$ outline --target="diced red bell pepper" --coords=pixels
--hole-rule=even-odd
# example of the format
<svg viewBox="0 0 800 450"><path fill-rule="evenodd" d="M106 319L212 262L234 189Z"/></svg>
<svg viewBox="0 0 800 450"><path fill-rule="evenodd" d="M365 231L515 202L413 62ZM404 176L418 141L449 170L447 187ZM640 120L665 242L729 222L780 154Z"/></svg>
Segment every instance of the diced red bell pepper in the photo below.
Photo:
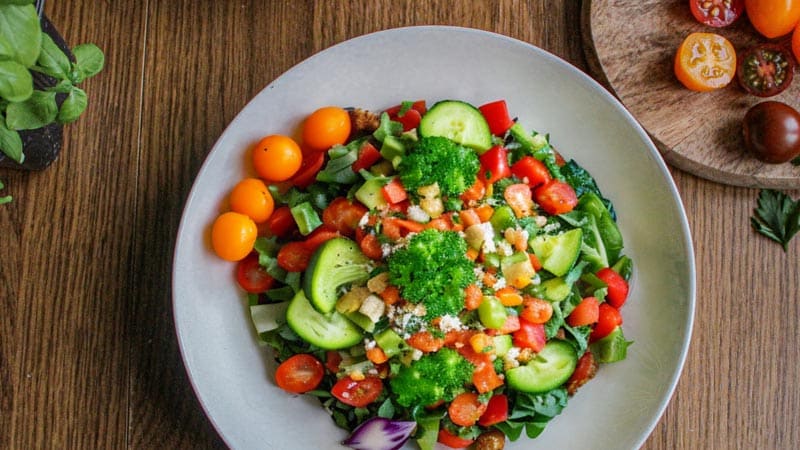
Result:
<svg viewBox="0 0 800 450"><path fill-rule="evenodd" d="M489 399L486 410L477 422L482 426L487 427L507 420L509 411L508 400L507 396L504 394L496 394Z"/></svg>
<svg viewBox="0 0 800 450"><path fill-rule="evenodd" d="M508 112L507 104L505 100L498 100L480 106L479 109L488 123L491 133L498 136L503 136L506 132L514 123Z"/></svg>
<svg viewBox="0 0 800 450"><path fill-rule="evenodd" d="M397 204L407 199L408 195L401 181L397 178L393 178L391 181L382 187L381 191L384 198L389 204Z"/></svg>
<svg viewBox="0 0 800 450"><path fill-rule="evenodd" d="M353 172L358 172L363 169L367 169L379 161L382 157L379 151L369 142L365 142L359 150L357 160L351 165Z"/></svg>
<svg viewBox="0 0 800 450"><path fill-rule="evenodd" d="M525 348L529 348L538 353L543 349L546 343L546 336L544 324L533 324L521 318L519 320L520 326L519 330L515 331L512 336L513 344L518 347Z"/></svg>
<svg viewBox="0 0 800 450"><path fill-rule="evenodd" d="M412 129L417 128L421 120L421 116L427 111L425 100L420 100L412 103L411 106L401 113L403 109L403 105L398 105L388 109L386 111L391 120L401 123L404 131L408 131Z"/></svg>
<svg viewBox="0 0 800 450"><path fill-rule="evenodd" d="M492 147L479 157L481 166L479 175L485 181L490 184L507 177L511 176L511 171L508 162L507 150L499 144Z"/></svg>
<svg viewBox="0 0 800 450"><path fill-rule="evenodd" d="M608 288L606 299L608 303L616 308L621 308L627 299L629 288L628 282L617 272L610 268L604 268L597 272L597 277L607 284Z"/></svg>

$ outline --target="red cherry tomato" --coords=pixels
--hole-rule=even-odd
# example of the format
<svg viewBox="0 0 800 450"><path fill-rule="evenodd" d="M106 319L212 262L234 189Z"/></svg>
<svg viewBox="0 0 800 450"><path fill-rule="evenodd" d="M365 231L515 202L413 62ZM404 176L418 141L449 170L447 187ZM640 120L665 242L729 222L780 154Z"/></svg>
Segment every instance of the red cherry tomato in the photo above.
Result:
<svg viewBox="0 0 800 450"><path fill-rule="evenodd" d="M324 367L322 363L312 355L306 354L297 354L292 356L279 365L275 375L278 386L287 391L293 393L304 393L315 389L320 383L324 375Z"/></svg>
<svg viewBox="0 0 800 450"><path fill-rule="evenodd" d="M597 322L599 318L599 303L596 297L586 297L577 305L569 315L566 320L569 325L574 327L581 326L590 325Z"/></svg>
<svg viewBox="0 0 800 450"><path fill-rule="evenodd" d="M241 288L250 293L262 293L270 289L274 282L274 278L267 273L259 263L259 257L257 253L252 253L237 263L237 281Z"/></svg>
<svg viewBox="0 0 800 450"><path fill-rule="evenodd" d="M786 49L779 45L770 43L763 43L755 46L743 52L737 59L737 77L741 86L749 93L761 97L767 97L776 95L784 91L792 82L795 63L792 54Z"/></svg>
<svg viewBox="0 0 800 450"><path fill-rule="evenodd" d="M722 27L732 24L744 11L745 7L744 0L689 0L691 11L696 20L706 25L714 27Z"/></svg>
<svg viewBox="0 0 800 450"><path fill-rule="evenodd" d="M535 352L541 351L544 347L546 343L546 336L544 324L534 324L520 318L519 321L519 329L512 334L513 344L518 347L531 349Z"/></svg>
<svg viewBox="0 0 800 450"><path fill-rule="evenodd" d="M629 289L628 282L619 274L611 268L604 268L597 272L596 276L606 283L607 289L606 301L616 308L621 308L627 299Z"/></svg>
<svg viewBox="0 0 800 450"><path fill-rule="evenodd" d="M595 359L591 351L586 351L579 360L573 373L565 384L569 395L574 395L578 388L586 383L595 376L598 368L598 364Z"/></svg>
<svg viewBox="0 0 800 450"><path fill-rule="evenodd" d="M486 427L505 421L508 417L509 409L507 396L503 394L498 394L491 397L487 405L486 411L483 414L478 421L479 425Z"/></svg>
<svg viewBox="0 0 800 450"><path fill-rule="evenodd" d="M343 197L337 197L323 210L322 217L323 223L339 231L342 235L350 237L354 236L358 224L362 217L368 212L367 208L359 203L354 203Z"/></svg>
<svg viewBox="0 0 800 450"><path fill-rule="evenodd" d="M567 183L554 179L553 179L534 190L534 199L536 203L540 205L543 210L552 215L562 214L573 210L578 203L577 195L572 187Z"/></svg>
<svg viewBox="0 0 800 450"><path fill-rule="evenodd" d="M308 267L313 251L303 242L297 241L293 241L282 246L277 255L277 262L280 267L290 272L302 272Z"/></svg>
<svg viewBox="0 0 800 450"><path fill-rule="evenodd" d="M511 166L511 171L514 176L526 182L529 186L533 188L546 183L551 179L550 173L544 163L531 156L524 156Z"/></svg>
<svg viewBox="0 0 800 450"><path fill-rule="evenodd" d="M332 387L331 392L333 396L343 403L356 407L364 407L373 402L379 397L383 389L383 384L380 378L374 377L367 377L362 380L355 381L349 377L345 377L341 379Z"/></svg>
<svg viewBox="0 0 800 450"><path fill-rule="evenodd" d="M316 180L317 173L320 171L325 162L325 158L326 152L322 151L308 151L304 156L300 167L293 177L289 180L291 185L301 188L306 188Z"/></svg>
<svg viewBox="0 0 800 450"><path fill-rule="evenodd" d="M288 206L281 206L273 211L273 213L267 221L267 229L272 236L285 237L297 227L296 223Z"/></svg>
<svg viewBox="0 0 800 450"><path fill-rule="evenodd" d="M454 449L458 449L465 448L471 445L475 441L471 439L465 439L458 436L450 432L443 428L439 428L437 441L442 444L446 446Z"/></svg>
<svg viewBox="0 0 800 450"><path fill-rule="evenodd" d="M599 304L598 319L590 336L590 341L592 342L601 339L609 334L618 326L622 324L622 317L618 309L606 303Z"/></svg>

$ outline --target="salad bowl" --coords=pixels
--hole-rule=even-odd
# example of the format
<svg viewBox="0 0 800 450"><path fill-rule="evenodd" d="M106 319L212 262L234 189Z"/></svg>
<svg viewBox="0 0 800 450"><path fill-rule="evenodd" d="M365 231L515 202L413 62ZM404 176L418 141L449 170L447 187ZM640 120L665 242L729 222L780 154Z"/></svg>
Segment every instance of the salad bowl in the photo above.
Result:
<svg viewBox="0 0 800 450"><path fill-rule="evenodd" d="M568 159L575 159L594 176L603 194L613 202L625 243L625 253L635 261L630 295L624 309L625 337L634 342L625 361L602 366L596 377L571 398L563 413L550 422L544 432L533 441L523 437L506 445L509 450L529 447L631 449L641 446L663 413L680 376L691 336L695 296L695 272L691 236L678 192L661 157L643 129L613 96L581 71L557 57L527 43L484 31L452 27L429 26L391 29L348 40L308 58L269 84L239 113L212 148L187 199L176 242L173 266L173 303L176 332L186 370L203 409L226 444L235 449L337 449L346 435L313 398L289 395L274 384L275 364L270 350L260 346L248 314L245 296L234 281L234 265L216 257L210 246L210 226L225 204L226 196L234 184L249 173L244 154L251 145L267 134L291 134L306 115L321 105L335 105L380 110L404 100L462 99L477 105L503 98L528 129L549 133L551 144ZM365 76L365 60L372 67L392 67ZM398 65L397 54L414 55L413 60Z"/></svg>

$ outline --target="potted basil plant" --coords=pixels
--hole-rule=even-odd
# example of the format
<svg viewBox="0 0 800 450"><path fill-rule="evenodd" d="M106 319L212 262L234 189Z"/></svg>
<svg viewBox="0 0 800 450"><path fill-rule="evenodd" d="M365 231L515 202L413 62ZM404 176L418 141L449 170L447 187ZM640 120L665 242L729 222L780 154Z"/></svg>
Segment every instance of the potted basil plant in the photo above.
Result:
<svg viewBox="0 0 800 450"><path fill-rule="evenodd" d="M81 44L70 49L47 18L42 14L43 0L0 0L0 167L28 170L42 170L56 159L62 145L62 126L78 119L88 105L87 94L78 85L101 71L104 65L104 54L95 44ZM0 204L11 201L10 196L0 197Z"/></svg>

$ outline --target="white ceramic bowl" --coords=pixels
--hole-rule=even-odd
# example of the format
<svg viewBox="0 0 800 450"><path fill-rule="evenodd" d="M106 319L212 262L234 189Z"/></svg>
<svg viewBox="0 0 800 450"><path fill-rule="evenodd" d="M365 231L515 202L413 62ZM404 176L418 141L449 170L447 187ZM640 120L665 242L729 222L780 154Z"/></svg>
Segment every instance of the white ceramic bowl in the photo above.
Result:
<svg viewBox="0 0 800 450"><path fill-rule="evenodd" d="M267 133L293 133L303 118L317 107L328 105L356 106L380 110L404 100L462 99L476 105L506 98L510 112L529 129L550 133L552 144L568 158L573 158L592 173L604 194L614 202L628 253L636 264L629 302L623 307L626 337L634 341L624 362L603 366L596 377L571 400L563 413L552 421L541 436L532 441L524 437L507 445L506 449L539 448L580 449L586 448L629 449L640 447L661 416L677 383L689 344L694 312L695 286L694 258L689 229L678 193L659 153L633 117L601 86L568 63L530 44L484 31L450 27L411 27L378 32L340 43L295 66L266 87L239 114L216 143L200 171L185 206L174 255L173 278L174 319L180 347L191 382L205 412L226 443L234 449L336 449L345 435L313 399L287 395L273 384L274 364L268 351L257 343L242 296L233 279L233 265L215 257L209 243L209 227L224 206L227 193L249 170L245 161L247 148Z"/></svg>

